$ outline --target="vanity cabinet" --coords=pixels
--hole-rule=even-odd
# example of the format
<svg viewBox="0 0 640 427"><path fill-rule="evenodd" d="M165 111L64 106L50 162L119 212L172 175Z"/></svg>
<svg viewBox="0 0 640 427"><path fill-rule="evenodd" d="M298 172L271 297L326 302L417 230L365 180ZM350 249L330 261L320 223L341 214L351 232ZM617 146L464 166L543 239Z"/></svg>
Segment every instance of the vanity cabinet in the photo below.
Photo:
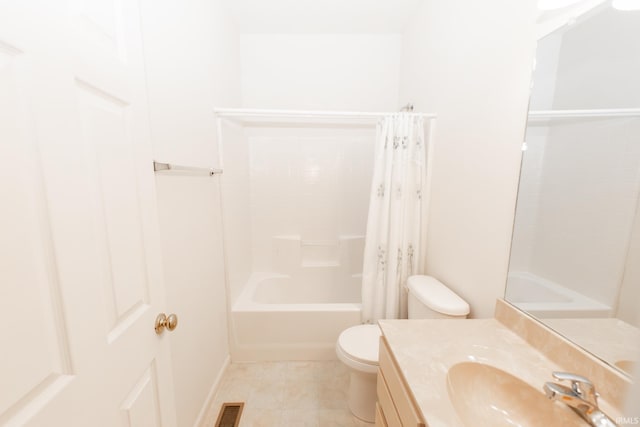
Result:
<svg viewBox="0 0 640 427"><path fill-rule="evenodd" d="M377 381L377 399L375 427L425 427L426 424L416 404L392 355L387 342L383 336L380 340L379 359L379 367Z"/></svg>

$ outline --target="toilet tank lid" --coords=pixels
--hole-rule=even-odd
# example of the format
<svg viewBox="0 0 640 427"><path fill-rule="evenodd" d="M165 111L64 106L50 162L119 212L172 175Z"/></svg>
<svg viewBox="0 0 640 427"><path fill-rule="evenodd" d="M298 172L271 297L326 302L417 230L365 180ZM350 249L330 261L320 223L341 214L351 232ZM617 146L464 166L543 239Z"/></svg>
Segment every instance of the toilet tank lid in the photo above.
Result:
<svg viewBox="0 0 640 427"><path fill-rule="evenodd" d="M418 275L409 277L407 281L409 292L425 305L431 309L442 314L454 316L464 316L469 314L470 310L469 304L443 284L443 283L431 276Z"/></svg>

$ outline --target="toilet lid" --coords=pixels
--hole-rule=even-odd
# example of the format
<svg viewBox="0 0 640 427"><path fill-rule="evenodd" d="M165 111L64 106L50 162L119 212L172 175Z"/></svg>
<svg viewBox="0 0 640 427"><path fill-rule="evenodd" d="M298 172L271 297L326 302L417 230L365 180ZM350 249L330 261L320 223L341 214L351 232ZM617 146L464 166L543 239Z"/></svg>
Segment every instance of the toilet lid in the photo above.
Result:
<svg viewBox="0 0 640 427"><path fill-rule="evenodd" d="M469 304L438 280L429 276L418 275L410 276L407 281L409 292L417 298L420 302L428 307L432 310L439 313L452 316L465 316L469 314L470 310Z"/></svg>
<svg viewBox="0 0 640 427"><path fill-rule="evenodd" d="M347 329L342 332L338 339L338 343L341 349L348 355L354 359L364 363L373 364L378 365L379 338L381 334L380 328L376 325L358 325Z"/></svg>

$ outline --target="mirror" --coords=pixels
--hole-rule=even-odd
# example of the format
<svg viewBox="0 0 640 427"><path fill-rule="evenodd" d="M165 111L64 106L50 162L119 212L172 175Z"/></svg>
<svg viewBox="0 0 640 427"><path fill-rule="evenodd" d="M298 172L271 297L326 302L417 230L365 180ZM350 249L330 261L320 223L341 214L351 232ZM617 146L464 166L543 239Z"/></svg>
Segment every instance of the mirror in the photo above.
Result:
<svg viewBox="0 0 640 427"><path fill-rule="evenodd" d="M630 375L640 356L640 98L640 11L625 11L614 9L609 2L602 2L539 40L523 155L505 299L613 366Z"/></svg>

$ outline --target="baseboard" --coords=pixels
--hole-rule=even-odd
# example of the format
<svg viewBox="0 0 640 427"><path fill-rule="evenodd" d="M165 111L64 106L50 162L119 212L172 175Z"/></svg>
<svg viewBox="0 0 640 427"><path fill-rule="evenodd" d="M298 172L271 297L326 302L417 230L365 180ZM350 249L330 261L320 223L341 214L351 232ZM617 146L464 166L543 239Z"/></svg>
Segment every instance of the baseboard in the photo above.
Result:
<svg viewBox="0 0 640 427"><path fill-rule="evenodd" d="M194 427L207 427L203 425L204 422L219 386L222 378L226 370L229 365L231 360L230 355L227 356L218 374L215 379L202 407L195 422Z"/></svg>

